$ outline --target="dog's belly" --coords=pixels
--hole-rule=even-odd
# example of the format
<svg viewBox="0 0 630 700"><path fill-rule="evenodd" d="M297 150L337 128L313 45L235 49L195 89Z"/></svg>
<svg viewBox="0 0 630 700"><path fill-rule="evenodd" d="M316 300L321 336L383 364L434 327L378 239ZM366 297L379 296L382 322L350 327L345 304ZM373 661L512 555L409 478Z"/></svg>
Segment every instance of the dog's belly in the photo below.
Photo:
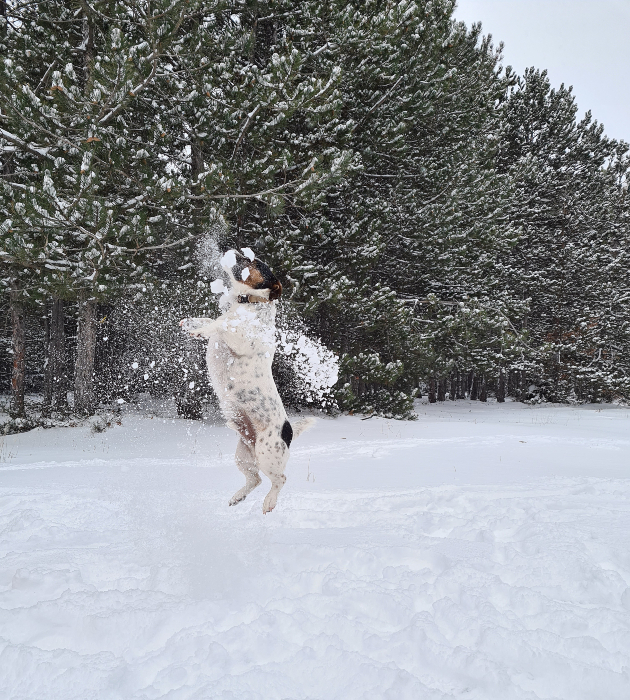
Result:
<svg viewBox="0 0 630 700"><path fill-rule="evenodd" d="M211 338L208 345L207 362L209 378L219 400L222 411L230 427L234 428L244 437L250 439L272 428L280 430L286 418L286 413L274 382L271 370L272 357L267 357L264 352L255 352L251 355L238 355L220 338Z"/></svg>

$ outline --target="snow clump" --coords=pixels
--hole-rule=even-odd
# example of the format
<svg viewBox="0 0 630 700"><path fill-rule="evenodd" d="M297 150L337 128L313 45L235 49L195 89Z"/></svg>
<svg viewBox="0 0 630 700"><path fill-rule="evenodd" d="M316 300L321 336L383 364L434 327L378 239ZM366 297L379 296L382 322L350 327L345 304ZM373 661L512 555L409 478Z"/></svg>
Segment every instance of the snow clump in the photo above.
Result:
<svg viewBox="0 0 630 700"><path fill-rule="evenodd" d="M285 357L293 372L297 389L308 403L315 403L325 407L334 407L332 388L337 383L339 374L339 358L317 338L309 337L298 329L277 329L277 351Z"/></svg>
<svg viewBox="0 0 630 700"><path fill-rule="evenodd" d="M214 275L220 268L219 261L221 257L221 243L227 234L227 224L222 216L216 211L203 237L201 237L196 246L196 258L199 270L202 275Z"/></svg>
<svg viewBox="0 0 630 700"><path fill-rule="evenodd" d="M220 294L224 293L228 291L222 279L215 279L210 285L211 291L215 294Z"/></svg>
<svg viewBox="0 0 630 700"><path fill-rule="evenodd" d="M234 250L230 249L221 257L220 262L221 267L225 269L229 269L236 265L236 256Z"/></svg>

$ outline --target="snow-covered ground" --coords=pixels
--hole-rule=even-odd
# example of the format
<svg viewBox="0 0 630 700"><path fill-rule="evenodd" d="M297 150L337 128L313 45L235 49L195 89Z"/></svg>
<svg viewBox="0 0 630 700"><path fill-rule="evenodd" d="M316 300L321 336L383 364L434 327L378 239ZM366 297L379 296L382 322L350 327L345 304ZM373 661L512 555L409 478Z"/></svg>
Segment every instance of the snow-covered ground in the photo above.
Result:
<svg viewBox="0 0 630 700"><path fill-rule="evenodd" d="M232 700L487 699L628 700L630 693L630 409L615 407L535 407L459 402L419 407L419 421L410 423L352 417L323 421L294 443L286 486L272 515L260 513L267 482L235 509L226 504L243 479L232 463L235 435L222 426L128 414L106 433L92 434L87 427L40 430L5 438L0 447L0 698L8 700L228 699Z"/></svg>

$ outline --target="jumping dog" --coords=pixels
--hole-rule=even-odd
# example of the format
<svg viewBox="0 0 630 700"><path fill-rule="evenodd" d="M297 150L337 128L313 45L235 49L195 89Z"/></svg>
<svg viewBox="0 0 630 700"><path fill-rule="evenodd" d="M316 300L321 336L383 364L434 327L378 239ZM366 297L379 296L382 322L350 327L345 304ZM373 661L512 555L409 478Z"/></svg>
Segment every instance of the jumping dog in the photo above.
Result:
<svg viewBox="0 0 630 700"><path fill-rule="evenodd" d="M235 456L236 466L245 475L246 483L230 500L229 505L234 505L245 499L248 494L261 483L259 469L271 482L271 488L263 502L263 514L272 511L276 505L278 493L286 481L284 473L292 440L312 424L314 419L305 419L291 425L274 381L271 368L275 350L275 330L276 302L281 296L282 286L269 267L246 248L243 255L235 250L228 251L220 261L229 278L231 285L224 295L221 305L224 311L218 319L200 318L188 318L180 322L183 331L193 336L208 339L207 362L209 378L229 427L240 435Z"/></svg>

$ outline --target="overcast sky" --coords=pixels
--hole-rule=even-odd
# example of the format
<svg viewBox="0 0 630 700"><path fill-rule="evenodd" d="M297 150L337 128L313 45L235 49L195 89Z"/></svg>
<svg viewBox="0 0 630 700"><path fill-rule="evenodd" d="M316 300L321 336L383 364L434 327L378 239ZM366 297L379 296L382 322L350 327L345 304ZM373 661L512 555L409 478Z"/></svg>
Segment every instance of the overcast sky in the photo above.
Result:
<svg viewBox="0 0 630 700"><path fill-rule="evenodd" d="M504 65L511 65L520 74L529 66L547 70L553 87L562 83L573 86L581 115L590 108L595 119L604 124L608 136L630 141L630 0L458 0L457 18L469 24L480 21L485 34L491 33L495 43L504 42Z"/></svg>

